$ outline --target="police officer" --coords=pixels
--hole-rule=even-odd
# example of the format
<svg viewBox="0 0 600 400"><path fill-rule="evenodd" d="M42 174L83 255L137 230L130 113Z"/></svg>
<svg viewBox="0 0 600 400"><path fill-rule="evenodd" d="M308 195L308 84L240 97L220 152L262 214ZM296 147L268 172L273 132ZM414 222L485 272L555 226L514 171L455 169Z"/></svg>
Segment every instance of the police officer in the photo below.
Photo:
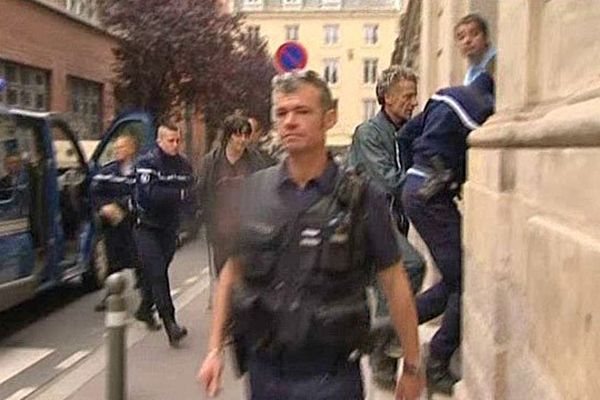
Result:
<svg viewBox="0 0 600 400"><path fill-rule="evenodd" d="M390 200L390 207L403 235L399 237L405 267L408 273L414 294L419 291L424 277L425 265L424 259L408 241L406 237L408 230L408 220L403 214L401 204L401 189L407 168L408 160L406 160L407 149L397 140L397 132L411 116L414 109L417 105L417 76L411 69L397 65L393 65L382 72L376 86L376 93L381 109L374 117L359 125L355 131L349 153L348 165L368 177L386 193ZM394 387L397 368L397 359L386 354L390 344L388 340L394 336L386 334L383 328L369 358L374 382L384 388ZM383 294L375 284L374 289L376 300L375 318L378 324L384 321L388 314Z"/></svg>
<svg viewBox="0 0 600 400"><path fill-rule="evenodd" d="M138 159L135 168L136 177L135 196L137 212L137 225L135 237L142 264L142 269L149 289L152 293L159 315L163 322L170 344L175 347L187 333L186 328L178 325L175 318L175 311L170 292L168 269L176 248L177 234L179 226L179 213L183 206L190 201L189 191L193 180L191 166L179 153L182 136L176 127L169 125L161 125L158 129L157 146Z"/></svg>
<svg viewBox="0 0 600 400"><path fill-rule="evenodd" d="M441 281L417 297L417 307L420 324L444 313L442 324L430 343L430 354L427 364L428 387L432 390L450 394L457 379L449 371L450 358L460 343L460 306L462 287L461 217L454 200L465 177L467 137L472 130L477 128L494 112L494 82L489 74L482 73L468 86L452 87L438 91L428 102L423 112L403 128L413 132L408 135L416 137L413 147L414 166L409 169L402 196L403 205L410 220L427 245L442 277Z"/></svg>
<svg viewBox="0 0 600 400"><path fill-rule="evenodd" d="M410 287L400 261L401 255L384 194L356 176L345 173L335 164L325 148L326 132L336 123L337 117L328 85L313 71L300 72L293 71L275 78L273 82L275 118L278 132L289 155L284 162L247 177L241 198L245 199L240 222L237 253L226 262L217 287L213 320L206 357L199 371L199 378L211 397L219 390L227 321L231 318L233 325L232 335L244 348L242 362L248 370L251 400L279 399L352 400L364 398L357 350L364 342L369 326L369 317L364 288L370 280L369 265L374 264L381 284L390 301L390 312L405 349L405 367L397 387L398 399L417 399L424 383L420 371L417 323Z"/></svg>
<svg viewBox="0 0 600 400"><path fill-rule="evenodd" d="M148 290L144 290L147 286L142 283L143 277L133 236L133 204L132 199L135 180L134 165L134 160L137 153L137 139L132 135L126 133L118 137L115 141L113 147L116 159L102 167L97 174L93 176L90 188L92 200L99 217L99 228L104 238L105 242L110 273L118 271L124 268L135 268L141 293L142 301L134 317L145 323L150 330L156 330L160 328L152 312L153 303L151 294ZM96 311L105 311L105 296L95 308Z"/></svg>

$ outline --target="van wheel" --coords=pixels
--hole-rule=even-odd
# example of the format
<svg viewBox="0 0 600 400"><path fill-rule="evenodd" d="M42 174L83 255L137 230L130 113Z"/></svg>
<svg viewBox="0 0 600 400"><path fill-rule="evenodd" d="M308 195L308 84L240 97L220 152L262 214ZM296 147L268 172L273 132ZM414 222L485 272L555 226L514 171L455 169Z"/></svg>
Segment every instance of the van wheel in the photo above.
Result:
<svg viewBox="0 0 600 400"><path fill-rule="evenodd" d="M84 286L90 290L97 290L103 287L105 281L109 273L109 266L106 248L106 244L104 238L99 238L95 240L90 262L90 267L84 275Z"/></svg>

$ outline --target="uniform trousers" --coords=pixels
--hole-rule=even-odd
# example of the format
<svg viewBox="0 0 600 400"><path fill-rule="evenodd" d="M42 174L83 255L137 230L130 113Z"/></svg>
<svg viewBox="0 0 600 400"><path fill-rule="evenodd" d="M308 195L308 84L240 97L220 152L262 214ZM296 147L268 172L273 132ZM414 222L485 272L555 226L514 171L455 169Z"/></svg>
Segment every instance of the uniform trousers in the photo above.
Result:
<svg viewBox="0 0 600 400"><path fill-rule="evenodd" d="M141 225L136 228L135 233L135 237L142 266L143 286L143 292L151 294L151 296L142 294L142 304L139 309L144 309L149 301L148 297L153 299L161 319L166 320L174 320L175 316L175 311L170 292L170 285L168 273L168 269L174 255L176 248L176 231L154 228Z"/></svg>
<svg viewBox="0 0 600 400"><path fill-rule="evenodd" d="M248 361L248 367L250 390L249 400L364 400L364 393L361 373L358 361L342 363L334 366L333 362L325 360L317 360L299 363L284 361L277 362L254 356Z"/></svg>
<svg viewBox="0 0 600 400"><path fill-rule="evenodd" d="M435 195L426 201L417 193L423 185L426 178L409 174L403 187L402 202L406 213L415 228L426 244L442 276L442 280L417 297L416 301L419 323L423 323L440 315L444 314L441 326L432 339L430 346L430 351L433 358L447 362L460 344L460 333L462 278L461 216L454 201L454 194L445 190Z"/></svg>

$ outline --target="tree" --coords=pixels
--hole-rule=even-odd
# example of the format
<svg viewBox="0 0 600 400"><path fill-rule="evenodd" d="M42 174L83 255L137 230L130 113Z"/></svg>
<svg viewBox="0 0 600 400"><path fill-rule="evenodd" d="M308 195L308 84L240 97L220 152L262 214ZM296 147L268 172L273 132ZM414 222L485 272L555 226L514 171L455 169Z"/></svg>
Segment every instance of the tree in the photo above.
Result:
<svg viewBox="0 0 600 400"><path fill-rule="evenodd" d="M213 0L101 0L101 20L104 26L119 38L119 47L113 50L116 57L114 86L116 99L124 107L139 107L149 110L159 119L170 117L175 109L183 103L192 104L203 113L209 136L213 136L223 117L239 108L268 125L270 105L270 81L275 72L268 54L264 40L254 37L243 31L241 16L224 13L220 2Z"/></svg>

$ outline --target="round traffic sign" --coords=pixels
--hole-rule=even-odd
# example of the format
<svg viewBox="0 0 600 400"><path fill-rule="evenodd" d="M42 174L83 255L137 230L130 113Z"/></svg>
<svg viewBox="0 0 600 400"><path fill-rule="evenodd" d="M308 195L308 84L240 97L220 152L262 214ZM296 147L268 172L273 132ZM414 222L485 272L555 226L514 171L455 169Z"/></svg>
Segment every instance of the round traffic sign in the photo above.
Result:
<svg viewBox="0 0 600 400"><path fill-rule="evenodd" d="M281 45L277 50L275 54L274 60L276 68L281 72L285 72L297 69L302 69L306 66L308 58L307 51L300 43L293 41L288 41Z"/></svg>

